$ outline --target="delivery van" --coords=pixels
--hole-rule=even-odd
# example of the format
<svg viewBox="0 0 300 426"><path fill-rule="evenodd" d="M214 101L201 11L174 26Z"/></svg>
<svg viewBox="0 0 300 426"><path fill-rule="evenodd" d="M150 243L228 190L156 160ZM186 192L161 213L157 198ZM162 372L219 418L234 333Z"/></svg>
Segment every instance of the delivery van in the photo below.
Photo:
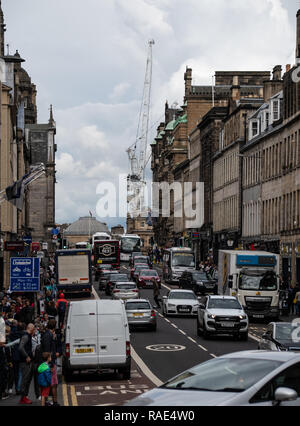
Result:
<svg viewBox="0 0 300 426"><path fill-rule="evenodd" d="M98 371L112 369L123 375L124 380L129 380L131 371L130 338L127 317L124 302L117 300L87 300L85 301L74 301L69 304L66 317L65 330L65 338L63 360L63 372L64 376L67 381L72 377L72 373L76 371L80 372L90 370Z"/></svg>

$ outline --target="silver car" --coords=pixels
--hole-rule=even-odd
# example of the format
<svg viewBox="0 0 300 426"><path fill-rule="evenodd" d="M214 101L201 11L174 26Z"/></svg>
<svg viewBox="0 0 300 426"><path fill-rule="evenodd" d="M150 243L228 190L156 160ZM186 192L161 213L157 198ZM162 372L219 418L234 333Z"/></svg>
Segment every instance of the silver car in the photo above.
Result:
<svg viewBox="0 0 300 426"><path fill-rule="evenodd" d="M190 290L170 290L168 295L163 297L163 302L162 311L164 316L173 315L177 315L181 316L190 315L196 316L198 312L199 301L194 292Z"/></svg>
<svg viewBox="0 0 300 426"><path fill-rule="evenodd" d="M207 296L202 299L199 306L197 321L197 333L200 337L202 334L205 339L213 335L232 335L239 337L243 340L248 340L248 332L249 322L248 317L240 303L235 297L227 296Z"/></svg>
<svg viewBox="0 0 300 426"><path fill-rule="evenodd" d="M252 406L300 406L300 353L287 352L244 351L225 355L198 365L188 370L161 386L134 399L125 405L130 406Z"/></svg>
<svg viewBox="0 0 300 426"><path fill-rule="evenodd" d="M281 351L300 351L300 342L299 338L300 334L298 336L299 328L299 324L295 324L286 322L279 323L273 322L268 325L266 333L262 337L258 344L258 348L262 350Z"/></svg>
<svg viewBox="0 0 300 426"><path fill-rule="evenodd" d="M148 300L142 299L135 300L131 299L132 300L127 300L125 304L125 308L127 313L128 323L130 328L137 327L143 327L151 329L152 331L156 331L157 327L157 317L156 313L151 304Z"/></svg>
<svg viewBox="0 0 300 426"><path fill-rule="evenodd" d="M132 282L116 282L112 291L112 298L116 300L120 300L137 299L140 297L139 293L139 289L138 289L136 284Z"/></svg>

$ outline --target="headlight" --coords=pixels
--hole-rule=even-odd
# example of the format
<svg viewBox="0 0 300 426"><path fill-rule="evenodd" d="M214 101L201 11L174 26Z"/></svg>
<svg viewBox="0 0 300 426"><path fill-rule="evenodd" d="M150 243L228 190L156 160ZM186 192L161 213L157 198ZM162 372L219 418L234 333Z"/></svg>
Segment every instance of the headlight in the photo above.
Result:
<svg viewBox="0 0 300 426"><path fill-rule="evenodd" d="M216 317L216 315L209 314L206 316L210 319L215 319Z"/></svg>
<svg viewBox="0 0 300 426"><path fill-rule="evenodd" d="M238 317L242 320L246 320L247 318L247 316L245 315L241 315Z"/></svg>
<svg viewBox="0 0 300 426"><path fill-rule="evenodd" d="M172 308L170 309L175 308L176 308L176 305L170 304L168 304L168 308Z"/></svg>

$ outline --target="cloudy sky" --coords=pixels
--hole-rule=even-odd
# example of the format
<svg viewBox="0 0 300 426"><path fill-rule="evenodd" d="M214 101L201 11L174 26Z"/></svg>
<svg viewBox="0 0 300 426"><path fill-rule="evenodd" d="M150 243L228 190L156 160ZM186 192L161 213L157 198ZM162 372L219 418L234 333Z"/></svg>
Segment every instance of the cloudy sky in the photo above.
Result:
<svg viewBox="0 0 300 426"><path fill-rule="evenodd" d="M155 135L155 129L163 118L165 102L183 104L184 82L183 77L186 66L192 67L194 84L211 84L211 76L218 70L272 70L274 65L294 63L297 1L291 0L84 0L1 0L7 26L6 39L10 54L14 54L17 48L26 61L24 66L38 89L38 119L40 123L47 122L49 115L49 105L53 104L57 130L56 141L58 145L57 159L56 214L57 223L73 222L91 211L95 217L100 197L96 189L101 182L118 182L118 176L129 172L129 164L126 149L135 142L145 75L148 41L154 38L153 57L153 75L150 143ZM111 225L125 222L124 218L97 218Z"/></svg>

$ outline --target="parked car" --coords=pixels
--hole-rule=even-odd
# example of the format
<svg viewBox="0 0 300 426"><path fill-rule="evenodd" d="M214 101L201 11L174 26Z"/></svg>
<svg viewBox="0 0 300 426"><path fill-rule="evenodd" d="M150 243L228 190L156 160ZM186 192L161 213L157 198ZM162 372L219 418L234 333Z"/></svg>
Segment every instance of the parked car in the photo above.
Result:
<svg viewBox="0 0 300 426"><path fill-rule="evenodd" d="M116 275L120 273L119 272L115 270L103 270L99 278L99 290L105 290L108 281L112 275Z"/></svg>
<svg viewBox="0 0 300 426"><path fill-rule="evenodd" d="M207 296L202 299L198 310L197 323L197 334L206 338L212 335L231 335L239 337L243 340L248 340L248 332L249 322L248 317L240 303L235 297L229 296Z"/></svg>
<svg viewBox="0 0 300 426"><path fill-rule="evenodd" d="M298 337L299 328L299 324L295 324L286 322L278 323L273 322L268 325L266 333L262 337L258 345L258 349L264 350L277 351L300 351L300 332Z"/></svg>
<svg viewBox="0 0 300 426"><path fill-rule="evenodd" d="M193 291L187 290L170 290L167 296L163 296L162 312L164 316L173 315L180 315L178 316L187 315L198 315L199 300L196 296Z"/></svg>
<svg viewBox="0 0 300 426"><path fill-rule="evenodd" d="M112 291L116 282L125 283L123 282L128 282L130 281L127 275L128 274L122 274L118 273L120 274L111 274L107 280L105 291L105 292L107 296L111 296L112 295Z"/></svg>
<svg viewBox="0 0 300 426"><path fill-rule="evenodd" d="M245 351L227 354L200 364L184 372L157 388L143 394L125 404L127 406L252 406L300 406L300 354L288 352Z"/></svg>
<svg viewBox="0 0 300 426"><path fill-rule="evenodd" d="M196 295L200 295L212 293L214 294L218 294L218 282L212 279L207 272L197 271L185 271L182 275L179 280L179 286L180 288L193 290Z"/></svg>
<svg viewBox="0 0 300 426"><path fill-rule="evenodd" d="M161 288L161 281L157 271L153 269L149 270L141 270L137 278L137 283L139 288L153 288L153 280L155 279L158 284L159 284L159 288Z"/></svg>
<svg viewBox="0 0 300 426"><path fill-rule="evenodd" d="M112 291L112 295L113 299L121 300L134 299L138 299L140 295L139 294L139 290L137 287L136 283L132 282L116 282Z"/></svg>
<svg viewBox="0 0 300 426"><path fill-rule="evenodd" d="M130 328L143 327L147 328L155 332L157 328L157 317L156 313L151 304L148 300L142 299L137 300L127 300L125 304L125 308L127 315L128 321Z"/></svg>
<svg viewBox="0 0 300 426"><path fill-rule="evenodd" d="M91 300L89 301L81 301L71 302L68 308L66 322L66 331L63 354L63 374L66 380L70 380L74 371L110 369L117 371L121 374L126 381L130 379L131 364L129 328L124 303L120 301L104 300Z"/></svg>

